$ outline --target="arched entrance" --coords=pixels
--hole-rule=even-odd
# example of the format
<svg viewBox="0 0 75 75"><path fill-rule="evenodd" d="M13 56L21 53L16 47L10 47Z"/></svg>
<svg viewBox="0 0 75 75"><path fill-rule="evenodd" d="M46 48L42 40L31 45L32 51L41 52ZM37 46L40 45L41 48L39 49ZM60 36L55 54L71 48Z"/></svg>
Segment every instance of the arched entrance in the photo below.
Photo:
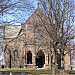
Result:
<svg viewBox="0 0 75 75"><path fill-rule="evenodd" d="M27 54L27 64L32 64L32 55L31 51L28 51Z"/></svg>
<svg viewBox="0 0 75 75"><path fill-rule="evenodd" d="M42 68L45 63L45 57L44 52L40 50L40 51L37 52L36 61L36 65L38 68Z"/></svg>

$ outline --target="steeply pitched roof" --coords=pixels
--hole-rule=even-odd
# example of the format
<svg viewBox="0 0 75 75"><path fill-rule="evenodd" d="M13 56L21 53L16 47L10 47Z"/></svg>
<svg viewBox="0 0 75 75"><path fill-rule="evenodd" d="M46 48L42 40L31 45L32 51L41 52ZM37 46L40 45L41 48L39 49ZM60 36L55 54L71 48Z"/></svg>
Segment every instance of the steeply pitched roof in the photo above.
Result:
<svg viewBox="0 0 75 75"><path fill-rule="evenodd" d="M16 38L21 29L21 26L11 26L7 25L9 26L5 26L4 33L4 37L7 38Z"/></svg>
<svg viewBox="0 0 75 75"><path fill-rule="evenodd" d="M33 18L35 17L36 20L36 16L40 15L38 16L43 15L44 15L44 14L41 9L42 8L38 7L37 8L32 14L26 21L26 22L22 24L28 24L31 19L35 20Z"/></svg>
<svg viewBox="0 0 75 75"><path fill-rule="evenodd" d="M5 31L4 35L5 33L4 37L10 39L15 38L19 35L18 34L22 33L19 31L23 31L21 29L21 24L20 26L16 25L17 26L13 25L15 26L9 25L7 26L5 26ZM24 25L32 22L30 22L32 18L33 21L35 17L35 20L37 19L36 16L39 16L37 14L44 16L42 15L44 15L40 8L39 6L35 11L24 24Z"/></svg>

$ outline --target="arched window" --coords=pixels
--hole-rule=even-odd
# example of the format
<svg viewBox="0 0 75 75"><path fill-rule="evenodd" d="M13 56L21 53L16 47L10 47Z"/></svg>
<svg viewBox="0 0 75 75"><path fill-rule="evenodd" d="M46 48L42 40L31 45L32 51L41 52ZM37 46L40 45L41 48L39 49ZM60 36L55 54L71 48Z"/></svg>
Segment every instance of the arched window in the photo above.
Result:
<svg viewBox="0 0 75 75"><path fill-rule="evenodd" d="M14 55L14 61L17 61L18 53L17 49L15 49L13 53Z"/></svg>
<svg viewBox="0 0 75 75"><path fill-rule="evenodd" d="M27 54L27 64L32 64L32 55L31 51L28 51Z"/></svg>

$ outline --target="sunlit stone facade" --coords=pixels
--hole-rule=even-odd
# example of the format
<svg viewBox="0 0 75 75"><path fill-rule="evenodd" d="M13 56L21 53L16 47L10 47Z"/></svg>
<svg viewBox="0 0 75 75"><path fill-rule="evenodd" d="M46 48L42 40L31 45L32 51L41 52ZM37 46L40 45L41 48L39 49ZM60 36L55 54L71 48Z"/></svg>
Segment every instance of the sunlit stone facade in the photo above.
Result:
<svg viewBox="0 0 75 75"><path fill-rule="evenodd" d="M50 45L49 40L42 37L41 35L45 36L44 33L42 33L39 29L39 28L42 29L42 27L40 27L41 22L42 23L40 19L37 15L36 13L37 13L43 18L45 18L44 14L43 14L39 8L37 8L37 9L31 16L27 21L20 26L5 26L4 34L5 34L3 49L4 55L3 63L5 67L16 68L34 69L39 69L37 68L44 69L49 69L51 65L50 56L51 58ZM70 54L68 53L66 57L65 55L65 69L69 69L70 63ZM62 62L60 60L60 63L58 59L59 64L58 65Z"/></svg>

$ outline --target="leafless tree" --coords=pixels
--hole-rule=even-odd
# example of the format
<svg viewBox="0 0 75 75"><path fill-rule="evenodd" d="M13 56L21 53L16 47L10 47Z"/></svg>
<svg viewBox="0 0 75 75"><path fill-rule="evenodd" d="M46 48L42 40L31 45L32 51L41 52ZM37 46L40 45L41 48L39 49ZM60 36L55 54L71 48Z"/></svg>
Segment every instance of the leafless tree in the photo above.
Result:
<svg viewBox="0 0 75 75"><path fill-rule="evenodd" d="M27 0L0 0L0 45L1 43L0 47L1 55L2 53L2 46L4 38L3 29L4 29L3 25L7 25L8 24L17 22L18 19L18 21L25 20L25 17L23 17L25 14L25 12L32 11L34 8L32 2L31 0L31 2ZM11 20L9 21L10 20L6 18L9 17L10 18L11 16ZM6 21L2 20L5 19L6 19ZM13 17L13 21L12 19ZM24 13L24 14L23 15L23 13ZM5 17L6 16L8 17ZM15 21L15 19L16 19L16 20Z"/></svg>
<svg viewBox="0 0 75 75"><path fill-rule="evenodd" d="M25 19L23 16L26 14L24 13L29 11L30 12L34 9L33 2L28 0L29 1L25 0L1 0L0 3L0 19L1 19L0 23L6 22L4 23L9 22L7 23L13 22L13 23L17 21L17 18L20 18L18 19L19 21ZM10 17L14 18L14 19L9 21L7 18ZM4 18L7 20L5 21L1 20ZM21 20L21 18L22 18L22 19Z"/></svg>
<svg viewBox="0 0 75 75"><path fill-rule="evenodd" d="M42 23L40 25L44 28L39 29L43 32L45 32L43 33L49 37L47 38L51 44L53 49L52 50L53 57L52 62L53 60L52 65L53 65L52 67L52 71L53 75L55 75L55 71L56 67L55 68L56 64L56 57L57 49L59 49L61 54L61 67L64 71L64 56L65 56L64 52L65 50L68 46L68 45L72 39L74 39L75 32L74 25L74 9L75 5L73 1L69 0L68 1L66 0L39 0L39 1L41 8L46 16L45 18L44 16L44 20L38 13L36 13L39 17L41 19Z"/></svg>

